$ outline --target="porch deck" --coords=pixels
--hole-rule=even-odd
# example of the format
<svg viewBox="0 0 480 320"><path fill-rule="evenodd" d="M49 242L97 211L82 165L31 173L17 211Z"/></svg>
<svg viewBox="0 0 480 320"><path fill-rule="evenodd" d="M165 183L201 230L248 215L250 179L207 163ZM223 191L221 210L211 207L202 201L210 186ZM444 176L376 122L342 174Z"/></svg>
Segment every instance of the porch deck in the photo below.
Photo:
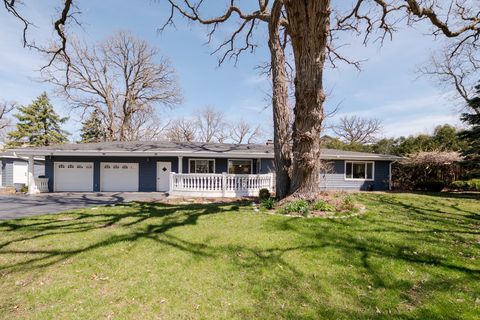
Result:
<svg viewBox="0 0 480 320"><path fill-rule="evenodd" d="M229 174L225 173L219 174L180 174L171 172L170 176L170 189L169 194L172 196L210 197L231 197L254 196L258 196L259 190L265 188L274 193L274 173L264 174Z"/></svg>

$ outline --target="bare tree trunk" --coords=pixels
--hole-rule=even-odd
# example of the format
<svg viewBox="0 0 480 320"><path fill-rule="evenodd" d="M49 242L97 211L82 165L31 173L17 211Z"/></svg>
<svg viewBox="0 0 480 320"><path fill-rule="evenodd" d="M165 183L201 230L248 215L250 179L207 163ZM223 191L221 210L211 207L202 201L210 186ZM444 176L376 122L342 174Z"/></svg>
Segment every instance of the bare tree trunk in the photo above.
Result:
<svg viewBox="0 0 480 320"><path fill-rule="evenodd" d="M279 20L283 1L276 1L272 8L271 18L269 22L269 46L271 54L272 83L273 89L272 102L274 129L274 143L275 157L276 179L276 196L281 199L287 195L290 189L291 148L290 144L288 94L288 85L285 66L286 68L285 55L280 40L280 29Z"/></svg>
<svg viewBox="0 0 480 320"><path fill-rule="evenodd" d="M330 25L330 0L306 0L302 1L294 0L284 0L289 23L289 29L295 61L296 72L295 81L295 92L296 104L294 109L295 119L293 129L293 166L290 191L304 197L310 197L319 190L319 178L322 165L320 160L321 146L320 134L324 115L324 107L325 95L323 87L323 72Z"/></svg>

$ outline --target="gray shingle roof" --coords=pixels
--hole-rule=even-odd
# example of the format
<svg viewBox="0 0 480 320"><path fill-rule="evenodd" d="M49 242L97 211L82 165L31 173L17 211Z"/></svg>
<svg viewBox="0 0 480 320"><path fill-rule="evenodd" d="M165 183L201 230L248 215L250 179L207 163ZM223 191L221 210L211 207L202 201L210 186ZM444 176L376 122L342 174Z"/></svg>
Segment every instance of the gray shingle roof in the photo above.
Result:
<svg viewBox="0 0 480 320"><path fill-rule="evenodd" d="M184 155L189 154L226 156L233 155L237 156L242 155L246 157L251 156L259 156L267 158L273 158L274 152L272 144L238 144L216 143L180 142L152 141L146 142L110 142L78 144L66 144L43 147L15 149L15 153L21 154L51 155L80 154L102 155L104 153L122 154L129 153L136 156L156 154L161 155L169 154L174 155ZM397 156L358 152L329 149L322 149L322 159L361 159L384 160L399 160L402 158Z"/></svg>

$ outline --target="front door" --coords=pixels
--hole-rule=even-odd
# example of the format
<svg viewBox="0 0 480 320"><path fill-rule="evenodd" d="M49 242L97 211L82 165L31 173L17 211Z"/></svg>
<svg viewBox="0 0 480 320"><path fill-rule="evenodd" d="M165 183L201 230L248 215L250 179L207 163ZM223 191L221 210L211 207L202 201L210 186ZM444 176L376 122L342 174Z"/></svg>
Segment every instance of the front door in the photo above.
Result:
<svg viewBox="0 0 480 320"><path fill-rule="evenodd" d="M171 168L171 162L157 162L157 191L164 192L165 192L169 190L169 183Z"/></svg>

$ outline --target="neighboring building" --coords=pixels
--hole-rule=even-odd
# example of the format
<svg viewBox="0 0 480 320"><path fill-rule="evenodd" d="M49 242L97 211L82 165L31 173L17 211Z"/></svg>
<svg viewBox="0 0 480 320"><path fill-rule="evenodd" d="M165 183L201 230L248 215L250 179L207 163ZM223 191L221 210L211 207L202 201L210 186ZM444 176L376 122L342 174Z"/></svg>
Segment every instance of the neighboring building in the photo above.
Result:
<svg viewBox="0 0 480 320"><path fill-rule="evenodd" d="M45 175L48 179L48 191L53 192L77 191L84 192L118 191L169 192L174 195L207 196L230 196L253 195L262 187L273 189L274 157L273 144L244 144L240 145L230 144L215 144L153 141L151 142L119 142L80 144L69 144L37 148L29 148L14 150L16 154L30 158L40 156L45 157ZM390 164L400 158L395 156L324 149L321 158L329 164L322 176L322 188L329 190L335 189L364 190L389 190L391 178Z"/></svg>
<svg viewBox="0 0 480 320"><path fill-rule="evenodd" d="M0 187L14 187L18 190L23 186L28 185L28 162L26 158L22 158L17 156L12 152L5 152L0 154ZM45 162L43 157L35 157L35 177L44 176L44 164Z"/></svg>

